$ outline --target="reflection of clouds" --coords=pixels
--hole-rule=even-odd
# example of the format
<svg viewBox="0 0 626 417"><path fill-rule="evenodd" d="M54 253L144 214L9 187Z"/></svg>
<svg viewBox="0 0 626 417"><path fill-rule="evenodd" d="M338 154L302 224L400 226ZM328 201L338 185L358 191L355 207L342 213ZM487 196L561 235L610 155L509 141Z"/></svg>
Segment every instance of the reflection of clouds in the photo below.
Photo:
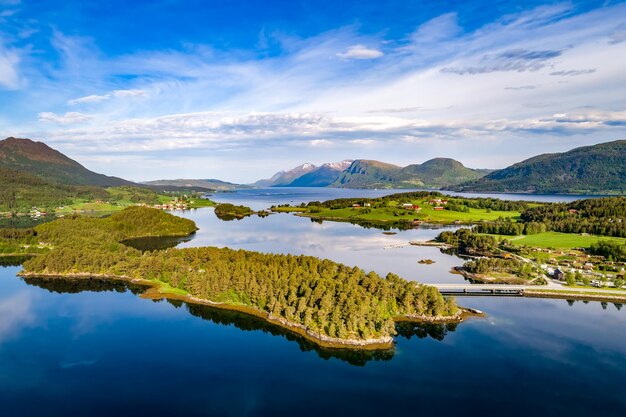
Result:
<svg viewBox="0 0 626 417"><path fill-rule="evenodd" d="M6 298L0 300L0 344L34 321L34 315L32 312L32 295L28 292L21 292Z"/></svg>
<svg viewBox="0 0 626 417"><path fill-rule="evenodd" d="M594 359L588 363L600 361L610 366L616 358L622 358L626 353L626 335L622 332L612 332L607 330L623 328L626 323L626 314L612 310L602 310L599 302L576 302L570 307L565 300L482 297L457 297L458 304L481 309L488 314L487 320L477 320L466 323L486 337L492 339L495 344L505 346L514 346L517 351L528 351L556 362L579 367L585 362L578 356L582 350ZM497 326L497 331L493 331L493 326Z"/></svg>
<svg viewBox="0 0 626 417"><path fill-rule="evenodd" d="M450 273L451 267L462 265L463 261L459 257L442 254L437 248L412 246L406 246L410 240L427 240L435 237L442 229L417 229L398 231L396 235L384 235L380 229L367 229L360 226L341 222L325 222L321 224L312 222L308 219L287 214L275 214L266 218L250 217L237 222L225 222L218 220L211 209L201 209L181 214L195 221L200 229L191 241L183 243L178 247L218 246L272 253L302 254L326 258L351 266L357 266L368 271L374 270L381 275L393 272L408 279L424 282L458 282L462 277ZM436 263L425 267L416 262L421 259L433 259ZM238 205L243 202L235 201Z"/></svg>

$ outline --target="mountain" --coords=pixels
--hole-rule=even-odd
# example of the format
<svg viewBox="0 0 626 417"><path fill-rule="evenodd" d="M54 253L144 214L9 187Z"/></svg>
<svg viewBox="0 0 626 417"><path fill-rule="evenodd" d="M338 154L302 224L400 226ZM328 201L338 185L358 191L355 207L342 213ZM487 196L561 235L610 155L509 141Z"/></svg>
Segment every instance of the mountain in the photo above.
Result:
<svg viewBox="0 0 626 417"><path fill-rule="evenodd" d="M402 181L412 182L417 178L430 188L435 188L448 186L452 184L457 184L472 180L477 180L491 171L485 170L476 170L468 168L458 161L448 158L435 158L420 164L410 165L402 169L399 178Z"/></svg>
<svg viewBox="0 0 626 417"><path fill-rule="evenodd" d="M49 182L40 177L23 172L0 167L0 212L27 212L33 207L48 209L71 203L73 199L80 198L90 199L95 198L104 198L108 196L107 192L102 188L93 186L76 186Z"/></svg>
<svg viewBox="0 0 626 417"><path fill-rule="evenodd" d="M120 178L107 176L90 171L77 162L41 142L36 142L29 139L21 139L10 137L0 141L0 168L10 169L15 171L28 173L44 179L48 182L53 183L72 185L113 186L130 185L136 185Z"/></svg>
<svg viewBox="0 0 626 417"><path fill-rule="evenodd" d="M445 158L435 158L420 164L415 164L403 167L371 160L356 160L349 166L331 186L342 188L439 188L479 178L486 174L485 170L474 170L466 167L456 160Z"/></svg>
<svg viewBox="0 0 626 417"><path fill-rule="evenodd" d="M174 179L172 180L160 180L144 182L143 184L153 187L174 187L190 189L196 189L216 191L229 191L244 188L249 188L249 186L227 182L215 179Z"/></svg>
<svg viewBox="0 0 626 417"><path fill-rule="evenodd" d="M507 192L542 193L601 193L618 191L622 192L626 191L626 139L611 142L577 148L564 153L544 154L523 161L504 169L495 171L478 180L466 182L452 189L460 191L484 191Z"/></svg>
<svg viewBox="0 0 626 417"><path fill-rule="evenodd" d="M318 168L314 165L309 163L305 163L292 169L288 171L280 171L275 174L270 178L257 181L251 185L258 187L272 187L289 186L293 181L310 172Z"/></svg>
<svg viewBox="0 0 626 417"><path fill-rule="evenodd" d="M397 176L401 170L399 166L372 160L355 160L339 177L332 185L333 187L344 188L394 188L397 182Z"/></svg>
<svg viewBox="0 0 626 417"><path fill-rule="evenodd" d="M288 185L291 187L325 187L331 185L338 179L342 172L350 166L352 162L350 159L335 163L326 163L297 178Z"/></svg>

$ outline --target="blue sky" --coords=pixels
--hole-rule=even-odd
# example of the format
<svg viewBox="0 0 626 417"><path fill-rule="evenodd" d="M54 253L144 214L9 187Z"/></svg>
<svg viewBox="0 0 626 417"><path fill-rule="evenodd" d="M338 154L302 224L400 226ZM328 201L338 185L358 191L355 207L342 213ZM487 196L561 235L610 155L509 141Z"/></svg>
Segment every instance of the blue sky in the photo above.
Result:
<svg viewBox="0 0 626 417"><path fill-rule="evenodd" d="M578 146L626 138L626 3L608 1L554 2L466 1L132 1L52 1L0 0L0 136L28 137L48 143L96 171L137 180L165 178L214 178L247 183L304 162L321 163L361 157L405 165L440 156L452 157L471 167L499 168L539 153L563 151Z"/></svg>

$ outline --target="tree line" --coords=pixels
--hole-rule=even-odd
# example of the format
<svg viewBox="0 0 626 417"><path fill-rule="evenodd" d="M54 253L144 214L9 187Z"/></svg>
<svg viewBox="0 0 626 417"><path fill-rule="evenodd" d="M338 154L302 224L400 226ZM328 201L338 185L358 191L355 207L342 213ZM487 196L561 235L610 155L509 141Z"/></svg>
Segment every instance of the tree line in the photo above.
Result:
<svg viewBox="0 0 626 417"><path fill-rule="evenodd" d="M501 218L494 222L477 224L476 232L483 233L509 235L534 234L549 231L568 233L584 233L616 237L626 237L626 197L609 197L604 198L580 200L569 203L553 203L530 207L522 212L519 221L515 222L510 219Z"/></svg>

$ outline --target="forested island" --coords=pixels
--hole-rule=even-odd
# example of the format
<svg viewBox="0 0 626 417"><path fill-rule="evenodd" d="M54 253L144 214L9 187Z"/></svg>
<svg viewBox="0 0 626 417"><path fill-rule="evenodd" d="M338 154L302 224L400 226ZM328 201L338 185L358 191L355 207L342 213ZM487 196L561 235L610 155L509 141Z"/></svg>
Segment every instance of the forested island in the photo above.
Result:
<svg viewBox="0 0 626 417"><path fill-rule="evenodd" d="M444 298L436 288L407 281L394 274L381 277L375 273L313 257L262 253L211 247L142 252L122 243L131 238L146 236L186 236L197 229L194 223L162 211L144 207L130 207L107 218L94 218L71 216L35 227L32 232L37 241L46 243L49 249L25 262L21 275L27 277L70 277L87 279L94 277L143 283L153 287L152 294L158 297L178 298L189 302L234 309L258 316L289 329L321 345L335 347L386 348L391 347L395 321L457 321L461 319L461 311L452 298ZM15 236L22 240L30 236Z"/></svg>
<svg viewBox="0 0 626 417"><path fill-rule="evenodd" d="M214 211L217 217L221 219L226 221L230 220L239 219L255 214L255 211L249 207L242 205L234 205L230 203L221 203L216 205Z"/></svg>

